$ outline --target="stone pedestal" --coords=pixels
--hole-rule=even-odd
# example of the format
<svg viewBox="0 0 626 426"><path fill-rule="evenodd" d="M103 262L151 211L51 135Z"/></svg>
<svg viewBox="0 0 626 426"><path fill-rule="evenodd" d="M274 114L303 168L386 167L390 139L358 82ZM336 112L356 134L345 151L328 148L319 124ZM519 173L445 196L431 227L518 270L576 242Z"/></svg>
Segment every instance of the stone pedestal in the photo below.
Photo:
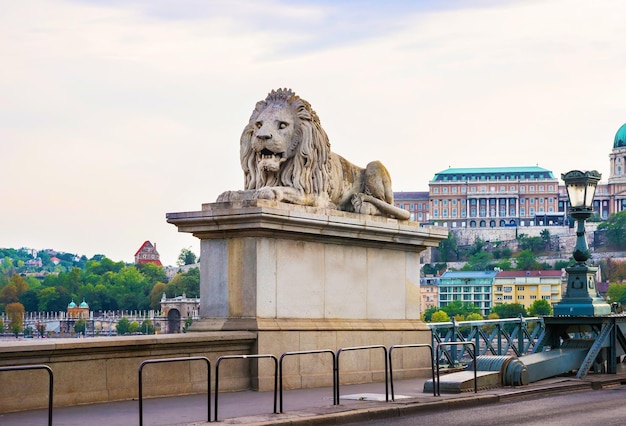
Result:
<svg viewBox="0 0 626 426"><path fill-rule="evenodd" d="M179 232L188 232L201 239L201 284L200 319L191 330L206 331L246 330L257 331L257 353L280 356L283 352L383 344L387 346L411 343L430 343L430 331L420 320L419 304L420 252L447 237L447 230L439 228L424 228L413 222L306 207L263 200L249 202L204 204L201 211L167 214L167 220L178 227ZM285 387L303 387L332 384L332 363L322 355L308 355L284 362ZM384 357L373 351L360 351L359 355L345 355L341 366L341 383L374 381L384 377ZM428 369L428 356L408 351L400 351L393 363L398 375ZM273 386L271 363L259 359L258 389L267 389Z"/></svg>

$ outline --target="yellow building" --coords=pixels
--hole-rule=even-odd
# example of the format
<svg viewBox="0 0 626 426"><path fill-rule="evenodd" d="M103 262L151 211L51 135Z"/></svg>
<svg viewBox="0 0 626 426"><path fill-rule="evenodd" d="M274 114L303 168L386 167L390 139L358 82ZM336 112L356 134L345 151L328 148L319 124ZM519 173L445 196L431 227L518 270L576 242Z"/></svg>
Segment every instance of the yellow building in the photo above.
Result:
<svg viewBox="0 0 626 426"><path fill-rule="evenodd" d="M561 299L562 289L562 285L566 279L566 274L560 270L545 270L541 271L501 271L496 274L493 284L493 305L517 303L521 304L527 309L532 305L535 300L546 300L553 305Z"/></svg>

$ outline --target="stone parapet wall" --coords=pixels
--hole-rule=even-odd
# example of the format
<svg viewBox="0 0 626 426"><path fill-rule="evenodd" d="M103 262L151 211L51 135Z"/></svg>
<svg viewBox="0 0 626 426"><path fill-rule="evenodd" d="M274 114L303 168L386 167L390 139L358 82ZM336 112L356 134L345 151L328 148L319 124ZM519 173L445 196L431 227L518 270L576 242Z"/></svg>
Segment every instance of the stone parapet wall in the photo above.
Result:
<svg viewBox="0 0 626 426"><path fill-rule="evenodd" d="M84 339L48 339L5 341L0 346L0 367L42 364L50 367L54 375L54 407L136 399L138 396L138 372L141 362L151 359L202 356L209 358L214 371L216 358L223 355L251 354L256 342L256 333L243 331L227 331L221 332L147 336L88 338ZM206 364L201 361L162 363L146 365L143 371L143 397L153 397L199 393L207 391L207 375ZM42 408L46 408L48 403L48 375L44 370L0 371L0 413ZM220 390L229 391L248 389L252 386L249 363L229 362L220 367ZM215 376L212 370L212 382Z"/></svg>

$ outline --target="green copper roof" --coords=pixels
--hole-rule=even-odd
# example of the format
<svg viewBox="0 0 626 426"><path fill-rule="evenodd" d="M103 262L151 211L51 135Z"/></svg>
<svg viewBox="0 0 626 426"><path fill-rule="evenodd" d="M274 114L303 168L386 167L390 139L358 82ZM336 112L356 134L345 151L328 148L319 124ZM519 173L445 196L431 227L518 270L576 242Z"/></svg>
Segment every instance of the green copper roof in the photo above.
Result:
<svg viewBox="0 0 626 426"><path fill-rule="evenodd" d="M71 300L70 304L68 304L68 308L73 308L77 306L73 300L72 298L72 302Z"/></svg>
<svg viewBox="0 0 626 426"><path fill-rule="evenodd" d="M626 146L626 124L623 124L618 130L615 136L613 148L624 147Z"/></svg>
<svg viewBox="0 0 626 426"><path fill-rule="evenodd" d="M458 176L461 180L470 176L493 176L497 175L514 176L521 176L526 175L525 178L549 178L554 179L554 175L551 171L538 166L527 166L523 167L497 167L475 168L450 168L442 171L435 174L434 181L445 180L450 180L450 176Z"/></svg>

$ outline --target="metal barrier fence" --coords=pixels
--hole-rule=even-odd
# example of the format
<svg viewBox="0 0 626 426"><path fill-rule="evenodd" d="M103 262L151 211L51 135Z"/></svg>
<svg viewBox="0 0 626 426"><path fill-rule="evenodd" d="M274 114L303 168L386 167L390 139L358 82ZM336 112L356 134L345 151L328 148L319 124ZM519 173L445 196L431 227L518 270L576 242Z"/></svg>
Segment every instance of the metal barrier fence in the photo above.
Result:
<svg viewBox="0 0 626 426"><path fill-rule="evenodd" d="M210 371L210 361L207 357L197 356L195 357L190 357L168 358L146 360L141 363L138 372L139 378L138 390L139 412L139 425L143 426L143 389L142 372L145 365L156 363L164 363L186 361L204 360L207 364L207 412L208 422L210 422L210 414L211 408L210 399L210 388L211 390L210 379L211 374Z"/></svg>
<svg viewBox="0 0 626 426"><path fill-rule="evenodd" d="M442 345L451 346L464 346L462 347L470 346L474 349L468 353L472 358L473 362L474 382L474 392L477 393L478 392L477 383L477 372L476 351L476 347L473 342L448 342L446 343L438 344L436 348L437 355L436 364L436 378L437 396L440 396L440 366L439 362L440 356L440 348ZM433 383L433 387L436 385Z"/></svg>
<svg viewBox="0 0 626 426"><path fill-rule="evenodd" d="M432 346L439 344L457 342L473 342L479 355L484 355L488 352L494 355L505 355L509 352L513 352L517 357L534 351L545 333L545 326L542 318L538 317L525 318L521 316L517 318L490 320L457 322L453 320L445 323L429 323L432 333ZM443 350L443 355L450 365L458 365L467 353L467 347L463 347L459 354L455 345L451 350Z"/></svg>
<svg viewBox="0 0 626 426"><path fill-rule="evenodd" d="M389 361L388 363L389 367L389 377L391 392L391 400L395 402L395 397L393 376L392 357L392 353L394 349L407 348L429 348L430 356L430 361L432 377L433 385L433 396L437 396L435 392L435 385L434 354L432 345L428 344L405 344L403 345L394 345L390 346L388 353Z"/></svg>
<svg viewBox="0 0 626 426"><path fill-rule="evenodd" d="M333 371L333 405L338 405L340 400L340 354L347 351L382 349L384 353L385 370L385 399L389 402L389 386L391 386L392 402L395 398L393 376L392 352L396 349L405 348L429 348L434 396L440 396L440 361L442 356L453 366L458 364L466 354L473 360L475 393L477 392L476 369L476 357L489 352L494 355L506 355L510 350L519 356L536 351L545 333L545 326L542 318L518 318L512 319L435 323L428 324L432 332L432 344L410 344L389 346L379 345L339 348L336 353L329 349L283 353L280 357L280 412L283 413L283 378L282 361L286 356L297 355L328 353L332 355ZM208 421L210 422L211 363L207 357L183 357L145 360L141 363L139 369L139 425L143 425L143 398L142 371L145 365L152 363L203 360L207 363L207 403ZM275 367L274 376L274 413L278 415L277 406L277 396L279 363L276 356L269 354L260 355L234 355L222 356L217 359L215 367L215 382L214 421L218 421L219 367L222 361L228 359L247 359L270 358L274 360ZM11 371L45 369L49 374L48 424L52 426L53 406L53 373L51 368L45 365L0 367L0 371ZM441 349L447 346L453 347L453 350ZM461 346L461 351L456 349Z"/></svg>
<svg viewBox="0 0 626 426"><path fill-rule="evenodd" d="M235 355L221 356L217 359L216 363L215 384L215 394L214 421L218 421L218 405L219 383L219 367L222 360L229 359L249 359L270 358L274 360L275 367L274 376L274 414L278 414L277 409L277 392L278 370L278 361L275 355L269 354L260 354L258 355Z"/></svg>
<svg viewBox="0 0 626 426"><path fill-rule="evenodd" d="M379 348L384 350L385 376L385 393L386 401L389 402L388 375L388 369L387 348L383 345L371 345L369 346L364 346L354 347L342 348L337 351L336 362L336 367L335 372L336 380L335 393L337 403L340 399L340 387L339 362L341 353L347 351L365 350L372 349L377 349Z"/></svg>
<svg viewBox="0 0 626 426"><path fill-rule="evenodd" d="M312 350L310 351L305 351L287 352L282 354L279 359L279 381L280 385L279 392L280 409L280 413L283 413L283 369L282 367L283 359L288 356L314 354L328 353L332 355L332 364L333 386L333 405L339 405L339 401L336 394L335 390L337 386L337 377L336 372L337 366L335 353L331 350Z"/></svg>
<svg viewBox="0 0 626 426"><path fill-rule="evenodd" d="M48 405L48 425L52 426L53 412L53 374L52 370L49 366L45 365L29 365L25 366L14 366L0 367L0 371L17 371L28 370L43 369L47 371L49 376L49 382Z"/></svg>

